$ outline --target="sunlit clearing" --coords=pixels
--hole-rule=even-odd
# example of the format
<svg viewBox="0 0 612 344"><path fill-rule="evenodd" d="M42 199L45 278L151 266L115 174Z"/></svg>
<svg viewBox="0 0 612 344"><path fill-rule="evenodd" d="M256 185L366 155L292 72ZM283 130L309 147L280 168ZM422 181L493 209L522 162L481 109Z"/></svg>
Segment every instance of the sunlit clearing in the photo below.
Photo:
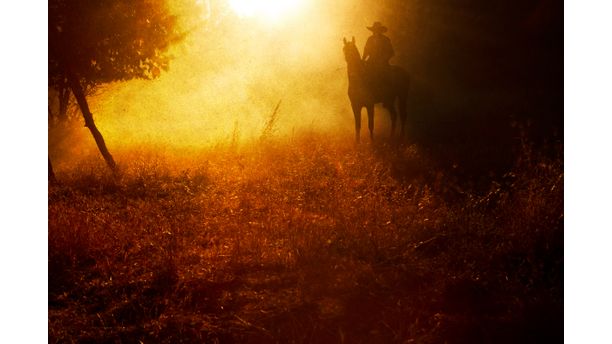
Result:
<svg viewBox="0 0 612 344"><path fill-rule="evenodd" d="M303 4L303 0L229 0L229 4L236 14L242 17L255 17L274 22L276 22L291 14L295 13L300 9Z"/></svg>

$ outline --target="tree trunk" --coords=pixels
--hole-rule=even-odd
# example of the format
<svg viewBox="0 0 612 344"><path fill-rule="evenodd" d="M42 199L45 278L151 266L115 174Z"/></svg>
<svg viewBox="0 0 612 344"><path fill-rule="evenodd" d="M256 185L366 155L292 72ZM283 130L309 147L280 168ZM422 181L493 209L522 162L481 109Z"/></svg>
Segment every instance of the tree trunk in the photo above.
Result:
<svg viewBox="0 0 612 344"><path fill-rule="evenodd" d="M59 89L59 113L58 117L61 121L65 121L67 118L67 112L70 96L70 90L67 85L65 85Z"/></svg>
<svg viewBox="0 0 612 344"><path fill-rule="evenodd" d="M87 103L82 86L77 78L73 73L69 72L68 75L68 80L71 90L75 97L83 115L86 127L90 130L101 153L107 164L113 172L116 172L116 164L112 156L108 150L102 135L96 126L93 117L93 115L90 110Z"/></svg>
<svg viewBox="0 0 612 344"><path fill-rule="evenodd" d="M50 159L49 157L48 159L48 182L51 184L55 184L57 180L56 179Z"/></svg>

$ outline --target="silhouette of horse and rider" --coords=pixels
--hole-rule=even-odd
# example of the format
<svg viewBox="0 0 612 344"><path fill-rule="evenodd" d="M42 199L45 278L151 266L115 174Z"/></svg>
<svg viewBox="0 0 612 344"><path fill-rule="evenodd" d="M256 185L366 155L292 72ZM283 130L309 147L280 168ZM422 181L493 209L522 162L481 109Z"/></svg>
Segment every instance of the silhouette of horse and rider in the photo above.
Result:
<svg viewBox="0 0 612 344"><path fill-rule="evenodd" d="M409 86L409 77L406 71L401 67L389 64L389 60L393 57L394 51L390 39L384 34L388 29L379 22L375 22L372 26L366 28L373 32L365 44L363 57L362 58L356 45L354 36L350 42L343 38L344 44L343 51L347 65L347 70L349 82L348 93L355 119L356 141L360 141L361 111L365 106L368 116L368 124L371 140L373 140L374 112L374 105L381 102L383 107L389 111L391 119L391 137L394 134L398 112L401 120L400 137L404 132L405 122L407 114L406 105Z"/></svg>

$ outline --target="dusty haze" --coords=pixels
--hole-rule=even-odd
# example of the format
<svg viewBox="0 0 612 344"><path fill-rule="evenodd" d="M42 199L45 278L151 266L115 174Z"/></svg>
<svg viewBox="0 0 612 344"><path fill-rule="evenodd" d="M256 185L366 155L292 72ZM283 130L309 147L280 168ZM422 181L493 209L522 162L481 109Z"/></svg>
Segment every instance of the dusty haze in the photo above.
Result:
<svg viewBox="0 0 612 344"><path fill-rule="evenodd" d="M183 26L191 31L185 40L171 49L173 58L169 70L154 80L139 80L102 86L89 100L94 115L111 151L142 145L153 145L174 148L203 148L238 139L247 140L259 136L276 105L281 101L273 134L280 136L308 130L350 137L353 133L353 116L349 106L345 63L342 54L342 38L355 36L361 51L370 32L365 28L375 21L381 21L390 28L388 34L395 46L396 55L390 63L402 65L411 75L408 128L410 134L441 141L444 134L459 142L487 132L499 137L496 127L505 127L511 118L526 118L543 123L541 127L562 132L562 92L563 44L558 23L562 18L562 8L549 1L532 2L525 0L510 2L473 1L457 3L445 0L387 0L378 2L301 0L298 8L278 18L240 16L232 9L228 0L198 0L202 13L196 17L181 7L177 0L172 7ZM70 135L50 133L50 153L52 159L60 159L58 155L97 151L87 129L80 127ZM377 111L375 132L384 136L390 122L385 112Z"/></svg>
<svg viewBox="0 0 612 344"><path fill-rule="evenodd" d="M369 33L365 27L378 19L382 10L369 2L367 9L350 1L303 1L299 9L276 21L253 17L239 17L225 1L201 2L203 10L200 21L184 41L172 48L173 59L169 70L154 80L137 80L103 86L90 100L91 109L110 149L143 144L160 144L177 147L196 147L213 145L225 140L254 138L259 135L277 104L281 102L275 127L275 135L286 135L305 129L351 135L353 130L353 118L346 93L347 85L345 64L341 50L343 37L356 36L359 46L363 45ZM85 151L95 151L94 144L85 128L76 131L84 146L79 148ZM69 146L75 148L73 141Z"/></svg>

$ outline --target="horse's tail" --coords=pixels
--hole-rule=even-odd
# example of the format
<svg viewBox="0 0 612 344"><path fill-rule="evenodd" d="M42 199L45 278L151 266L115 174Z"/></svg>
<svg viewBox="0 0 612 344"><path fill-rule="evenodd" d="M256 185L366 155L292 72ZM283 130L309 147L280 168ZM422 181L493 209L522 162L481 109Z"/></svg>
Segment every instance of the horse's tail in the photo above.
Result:
<svg viewBox="0 0 612 344"><path fill-rule="evenodd" d="M411 83L410 75L406 71L402 69L402 73L400 74L401 78L400 79L401 81L398 94L398 104L400 116L405 118L407 105L408 95L410 91Z"/></svg>
<svg viewBox="0 0 612 344"><path fill-rule="evenodd" d="M408 72L404 69L400 67L401 73L400 73L402 81L402 89L404 94L407 95L410 90L411 86L411 78Z"/></svg>
<svg viewBox="0 0 612 344"><path fill-rule="evenodd" d="M392 65L393 70L393 74L396 79L394 87L398 90L401 95L406 96L410 89L411 85L411 80L410 76L406 70L400 66Z"/></svg>
<svg viewBox="0 0 612 344"><path fill-rule="evenodd" d="M405 124L407 117L407 108L408 96L411 86L411 79L409 74L403 67L395 66L394 74L397 75L397 79L398 83L396 84L397 90L397 102L398 110L400 118L401 125L400 130L400 135L403 136L405 131Z"/></svg>

